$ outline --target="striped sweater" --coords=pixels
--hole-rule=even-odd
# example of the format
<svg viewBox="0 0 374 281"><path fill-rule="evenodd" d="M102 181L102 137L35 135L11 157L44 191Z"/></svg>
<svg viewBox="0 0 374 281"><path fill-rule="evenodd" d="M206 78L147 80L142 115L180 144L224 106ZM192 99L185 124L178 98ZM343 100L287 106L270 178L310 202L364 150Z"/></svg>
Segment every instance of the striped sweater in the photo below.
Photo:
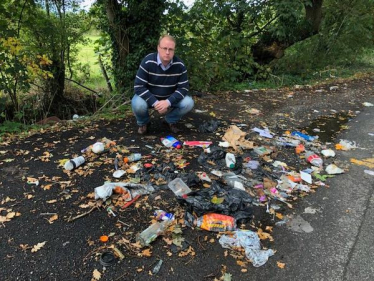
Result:
<svg viewBox="0 0 374 281"><path fill-rule="evenodd" d="M134 88L135 94L144 99L150 107L158 100L163 100L168 99L172 107L179 102L188 94L189 86L187 75L187 70L183 62L178 57L174 56L172 64L165 72L157 62L157 53L153 53L146 56L142 61L136 75Z"/></svg>

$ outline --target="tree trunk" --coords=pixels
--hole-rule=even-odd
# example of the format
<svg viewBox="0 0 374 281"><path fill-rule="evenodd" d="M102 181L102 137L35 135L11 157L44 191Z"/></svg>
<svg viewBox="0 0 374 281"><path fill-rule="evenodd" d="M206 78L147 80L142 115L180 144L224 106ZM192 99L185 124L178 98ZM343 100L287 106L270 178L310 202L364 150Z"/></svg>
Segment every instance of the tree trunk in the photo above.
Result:
<svg viewBox="0 0 374 281"><path fill-rule="evenodd" d="M306 18L307 20L311 25L311 30L313 35L318 33L319 31L322 19L322 8L323 0L313 0L312 2L312 6L308 5L305 5L306 14Z"/></svg>
<svg viewBox="0 0 374 281"><path fill-rule="evenodd" d="M129 39L128 35L126 31L126 21L125 17L122 13L122 7L117 0L106 0L105 5L106 13L110 27L110 36L112 37L113 47L113 52L114 52L112 61L114 69L114 73L120 73L126 69L125 60L129 53ZM122 91L126 86L123 80L118 81L116 78L115 84L118 91Z"/></svg>
<svg viewBox="0 0 374 281"><path fill-rule="evenodd" d="M101 70L104 77L106 81L109 92L113 92L113 90L110 80L108 76L104 65L101 58L101 55L98 56L100 57L98 57Z"/></svg>

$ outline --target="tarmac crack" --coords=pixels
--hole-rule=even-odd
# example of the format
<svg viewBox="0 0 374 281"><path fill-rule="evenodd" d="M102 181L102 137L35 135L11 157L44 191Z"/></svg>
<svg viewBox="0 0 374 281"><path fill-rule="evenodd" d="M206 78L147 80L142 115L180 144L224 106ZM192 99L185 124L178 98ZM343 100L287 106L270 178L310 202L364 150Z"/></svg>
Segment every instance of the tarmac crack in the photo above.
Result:
<svg viewBox="0 0 374 281"><path fill-rule="evenodd" d="M354 253L354 251L355 249L361 233L362 228L366 219L367 212L369 208L370 203L372 199L374 191L374 188L370 187L369 188L369 192L365 206L364 215L363 213L362 219L359 226L358 231L353 244L349 252L347 261L345 265L344 264L343 276L343 280L345 281L349 281L347 278L348 268Z"/></svg>

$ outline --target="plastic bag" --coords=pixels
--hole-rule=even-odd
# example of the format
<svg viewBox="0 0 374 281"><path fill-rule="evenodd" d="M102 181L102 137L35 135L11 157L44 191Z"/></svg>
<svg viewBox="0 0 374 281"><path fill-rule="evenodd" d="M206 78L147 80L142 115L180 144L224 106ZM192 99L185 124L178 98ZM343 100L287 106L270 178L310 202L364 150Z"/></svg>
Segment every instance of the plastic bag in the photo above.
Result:
<svg viewBox="0 0 374 281"><path fill-rule="evenodd" d="M357 143L353 141L349 141L347 140L341 139L339 143L340 144L336 144L336 149L338 150L342 150L346 151L357 148L356 144Z"/></svg>
<svg viewBox="0 0 374 281"><path fill-rule="evenodd" d="M184 198L178 198L179 203L186 206L186 213L195 214L200 217L208 213L218 213L233 216L237 220L250 219L252 215L252 197L247 192L226 186L222 186L216 181L213 182L210 188L206 188L191 192ZM222 203L217 204L211 201L214 196L223 199Z"/></svg>
<svg viewBox="0 0 374 281"><path fill-rule="evenodd" d="M227 248L232 249L230 248L240 247L244 248L246 256L252 263L254 267L259 267L265 264L270 256L274 255L274 251L270 249L266 250L261 250L260 240L258 236L255 232L247 230L236 230L233 235L224 235L219 239L219 243L221 244L223 248Z"/></svg>
<svg viewBox="0 0 374 281"><path fill-rule="evenodd" d="M331 165L328 165L325 169L326 172L331 175L334 174L340 174L344 173L344 170L338 167L334 164L329 164Z"/></svg>
<svg viewBox="0 0 374 281"><path fill-rule="evenodd" d="M215 132L220 125L220 121L212 120L205 122L199 126L198 130L202 133L211 133Z"/></svg>
<svg viewBox="0 0 374 281"><path fill-rule="evenodd" d="M155 191L152 185L135 184L131 183L115 182L106 182L108 183L104 183L104 185L97 187L94 189L95 193L95 199L103 199L104 201L112 195L113 191L116 187L120 187L128 189L130 192L131 196L127 199L130 200L138 195L149 194Z"/></svg>

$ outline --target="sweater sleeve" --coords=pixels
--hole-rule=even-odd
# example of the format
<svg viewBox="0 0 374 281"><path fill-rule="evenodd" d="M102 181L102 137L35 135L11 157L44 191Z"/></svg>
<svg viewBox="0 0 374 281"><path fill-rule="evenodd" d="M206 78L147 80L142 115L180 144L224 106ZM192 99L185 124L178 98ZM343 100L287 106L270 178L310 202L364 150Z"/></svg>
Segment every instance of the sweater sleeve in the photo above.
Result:
<svg viewBox="0 0 374 281"><path fill-rule="evenodd" d="M187 75L187 70L184 64L181 64L181 75L180 75L177 83L177 87L175 91L168 99L172 106L176 104L182 100L188 93L189 89L189 83Z"/></svg>
<svg viewBox="0 0 374 281"><path fill-rule="evenodd" d="M134 87L135 94L144 99L147 103L149 107L153 107L152 106L157 100L157 98L150 92L148 88L149 80L149 64L147 64L148 58L146 57L141 63L138 70L135 78Z"/></svg>

